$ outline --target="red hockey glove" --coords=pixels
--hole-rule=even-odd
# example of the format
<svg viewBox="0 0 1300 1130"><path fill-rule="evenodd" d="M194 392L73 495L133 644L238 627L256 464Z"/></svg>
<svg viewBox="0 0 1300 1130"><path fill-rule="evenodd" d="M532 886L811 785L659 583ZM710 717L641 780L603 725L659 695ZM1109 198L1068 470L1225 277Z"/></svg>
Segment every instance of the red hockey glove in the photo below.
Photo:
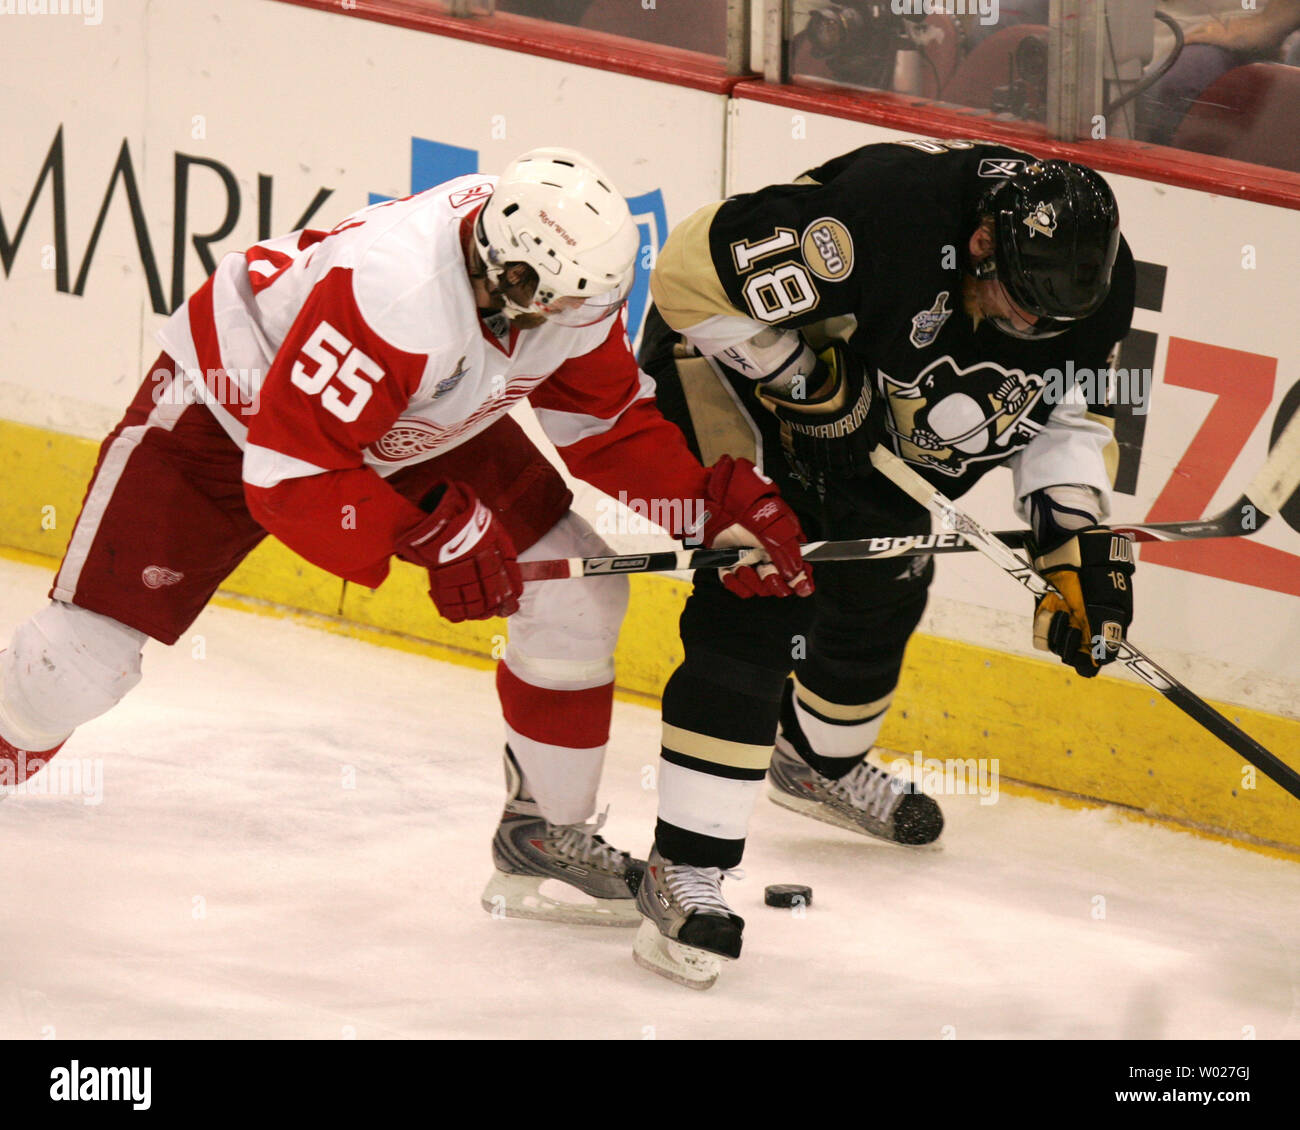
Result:
<svg viewBox="0 0 1300 1130"><path fill-rule="evenodd" d="M715 547L750 545L760 546L770 558L772 565L740 566L722 572L722 581L727 589L740 597L809 595L813 590L810 567L802 560L800 546L805 537L797 517L780 496L773 482L760 474L749 460L723 456L710 468L705 490L705 503L708 515L703 531L704 545Z"/></svg>
<svg viewBox="0 0 1300 1130"><path fill-rule="evenodd" d="M407 535L396 551L398 557L427 568L430 580L429 595L443 617L452 622L511 615L518 610L523 585L512 542L500 522L465 483L449 482L445 486L433 512Z"/></svg>

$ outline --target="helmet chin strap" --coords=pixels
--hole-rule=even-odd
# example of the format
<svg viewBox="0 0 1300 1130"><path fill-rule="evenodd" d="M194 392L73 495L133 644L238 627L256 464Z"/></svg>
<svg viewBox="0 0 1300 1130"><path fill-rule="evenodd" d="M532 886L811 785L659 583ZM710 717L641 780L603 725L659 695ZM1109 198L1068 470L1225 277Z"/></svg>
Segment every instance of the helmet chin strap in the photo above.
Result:
<svg viewBox="0 0 1300 1130"><path fill-rule="evenodd" d="M521 306L513 301L502 289L493 292L502 299L504 304L499 312L510 321L518 317L528 315L536 315L541 312Z"/></svg>
<svg viewBox="0 0 1300 1130"><path fill-rule="evenodd" d="M971 263L971 272L978 281L992 281L997 279L998 272L995 258L990 254L984 259Z"/></svg>
<svg viewBox="0 0 1300 1130"><path fill-rule="evenodd" d="M1022 328L1018 326L1010 319L1000 316L991 316L988 321L1001 332L1018 340L1033 341L1044 340L1059 336L1069 329L1069 324L1049 319L1042 319L1033 326Z"/></svg>
<svg viewBox="0 0 1300 1130"><path fill-rule="evenodd" d="M501 313L510 318L529 311L512 302L507 295L501 281L506 267L502 265L493 265L483 232L481 213L476 219L472 244L474 253L473 260L469 273L471 278L485 281L489 297L500 297L505 305Z"/></svg>
<svg viewBox="0 0 1300 1130"><path fill-rule="evenodd" d="M491 266L476 248L475 260L477 271L472 266L469 272L471 279L484 280L489 298L499 298L504 305L495 311L509 320L525 315L537 313L527 307L520 306L510 298L502 281L505 268Z"/></svg>
<svg viewBox="0 0 1300 1130"><path fill-rule="evenodd" d="M1047 339L1064 333L1068 327L1053 319L1043 318L1040 323L1033 326L1019 327L1012 319L1002 315L984 314L989 322L1002 333L1015 339L1030 341ZM970 262L971 275L980 282L997 281L998 274L995 256L990 255L984 259Z"/></svg>
<svg viewBox="0 0 1300 1130"><path fill-rule="evenodd" d="M1056 320L1043 318L1040 323L1033 326L1020 327L1012 319L1002 315L993 315L984 313L981 307L981 315L988 320L991 325L1007 336L1020 340L1030 341L1043 340L1058 336L1070 328ZM992 255L982 260L970 262L971 275L979 282L996 281L998 277L996 262Z"/></svg>

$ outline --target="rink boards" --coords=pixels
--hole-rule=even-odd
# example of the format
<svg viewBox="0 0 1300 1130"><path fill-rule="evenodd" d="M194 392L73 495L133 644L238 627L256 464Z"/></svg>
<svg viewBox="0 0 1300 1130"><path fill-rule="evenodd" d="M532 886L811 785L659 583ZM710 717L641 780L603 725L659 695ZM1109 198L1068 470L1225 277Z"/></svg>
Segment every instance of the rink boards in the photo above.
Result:
<svg viewBox="0 0 1300 1130"><path fill-rule="evenodd" d="M13 113L0 204L11 246L30 199L33 208L2 289L6 316L0 328L0 543L55 558L66 541L101 435L111 427L157 349L150 337L175 299L196 287L212 258L309 217L311 226L329 226L375 196L403 195L461 171L497 171L511 155L542 142L574 145L597 154L634 205L650 259L671 225L711 198L789 177L855 145L909 136L906 132L772 100L750 82L728 92L664 83L283 4L206 1L171 10L122 1L95 28L60 19L7 26L21 63L5 89ZM1300 845L1296 803L1265 779L1250 783L1237 759L1143 686L1107 676L1087 684L1032 653L1024 596L979 560L944 560L923 631L913 643L884 743L937 758L999 758L1002 776L1268 842ZM1276 410L1300 381L1292 318L1300 297L1289 251L1300 245L1300 211L1112 173L1130 243L1145 269L1132 346L1156 375L1148 410L1126 420L1118 517L1192 518L1230 503L1265 455ZM1300 752L1299 534L1277 521L1251 543L1143 551L1134 640L1282 757ZM283 610L304 610L329 626L485 666L500 651L502 624L449 625L436 620L417 571L401 564L378 593L346 586L268 542L229 580L228 592ZM681 652L675 634L685 583L642 577L620 642L618 684L629 695L652 701ZM1006 475L997 473L966 499L978 517L994 527L1014 525ZM193 61L195 8L206 12L201 67ZM238 77L275 72L274 93ZM51 60L58 60L59 98L50 97Z"/></svg>

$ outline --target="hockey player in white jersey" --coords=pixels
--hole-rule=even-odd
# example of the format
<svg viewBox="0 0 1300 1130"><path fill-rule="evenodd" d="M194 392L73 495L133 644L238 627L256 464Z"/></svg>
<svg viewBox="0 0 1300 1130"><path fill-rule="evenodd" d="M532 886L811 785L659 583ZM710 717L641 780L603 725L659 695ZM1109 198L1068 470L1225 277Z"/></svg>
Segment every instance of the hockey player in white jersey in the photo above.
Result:
<svg viewBox="0 0 1300 1130"><path fill-rule="evenodd" d="M507 412L526 397L573 474L615 495L687 501L671 513L709 513L702 531L673 530L708 544L762 544L780 571L761 582L768 589L811 591L799 553L800 527L772 484L743 461L727 459L705 469L655 407L653 382L635 365L621 312L631 285L639 240L625 202L591 160L569 150L542 149L517 158L500 179L475 175L359 211L328 232L303 230L224 257L212 277L173 315L159 335L164 349L119 425L106 440L48 605L16 629L0 665L0 784L18 784L40 769L80 725L113 707L141 679L141 650L148 637L174 644L240 560L269 532L309 561L351 582L378 587L396 556L427 569L431 599L449 621L509 616L509 644L496 673L507 738L507 806L492 846L496 869L483 903L506 914L632 924L639 863L604 842L593 816L612 709L613 651L627 598L626 579L521 584L517 560L606 553L592 529L572 511L569 488ZM544 898L537 890L546 878L560 878L589 897L579 905Z"/></svg>

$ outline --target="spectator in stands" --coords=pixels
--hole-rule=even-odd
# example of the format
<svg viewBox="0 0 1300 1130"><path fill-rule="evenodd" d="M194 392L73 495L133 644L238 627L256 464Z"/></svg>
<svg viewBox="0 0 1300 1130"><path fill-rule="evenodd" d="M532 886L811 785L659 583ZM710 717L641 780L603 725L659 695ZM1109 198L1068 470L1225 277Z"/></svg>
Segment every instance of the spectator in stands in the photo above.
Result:
<svg viewBox="0 0 1300 1130"><path fill-rule="evenodd" d="M1300 41L1291 44L1284 55L1280 54L1288 38L1300 28L1300 0L1268 0L1264 8L1256 13L1243 14L1227 20L1215 19L1199 26L1187 35L1187 43L1217 46L1240 54L1280 61L1293 65L1300 64Z"/></svg>
<svg viewBox="0 0 1300 1130"><path fill-rule="evenodd" d="M1137 136L1142 140L1158 144L1170 144L1187 111L1208 87L1224 74L1239 66L1262 60L1280 61L1300 66L1300 45L1295 44L1283 55L1282 48L1289 36L1300 29L1300 0L1269 0L1263 9L1224 20L1215 18L1189 32L1182 53L1168 73L1138 100Z"/></svg>
<svg viewBox="0 0 1300 1130"><path fill-rule="evenodd" d="M944 51L935 44L951 33L933 21L944 12L944 5L936 4L934 16L919 15L920 4L908 8L905 14L878 0L842 0L836 3L822 3L810 9L808 21L791 46L794 71L872 89L899 90L895 83L896 51L910 38L924 46L931 78L930 92L942 97L954 70L986 39L1021 24L1048 24L1050 0L1001 0L994 23L984 24L972 1L970 12L950 17L959 31L959 45L949 66L944 68ZM997 73L982 84L976 79L977 88L988 87L978 101L965 103L989 110L992 89L1009 81L1006 53L993 64L991 56L977 56L959 89L969 89L971 79L995 66ZM927 30L909 36L905 28L916 32L918 23Z"/></svg>

